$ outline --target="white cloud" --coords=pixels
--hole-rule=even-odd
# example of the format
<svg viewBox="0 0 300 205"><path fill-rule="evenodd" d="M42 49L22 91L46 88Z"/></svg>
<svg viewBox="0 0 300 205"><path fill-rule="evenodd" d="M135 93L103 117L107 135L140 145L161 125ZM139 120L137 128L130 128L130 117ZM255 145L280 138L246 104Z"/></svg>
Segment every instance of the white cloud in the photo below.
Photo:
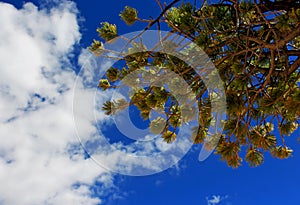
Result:
<svg viewBox="0 0 300 205"><path fill-rule="evenodd" d="M1 183L0 190L0 203L6 205L64 204L85 205L94 205L100 203L100 199L93 197L89 187L97 181L101 183L107 183L108 178L102 177L106 171L98 166L89 159L85 159L83 151L79 148L73 123L72 108L72 87L76 76L69 63L69 57L72 53L74 45L79 42L81 36L77 22L76 6L71 2L65 1L58 6L49 10L39 9L31 3L26 3L23 8L19 10L9 4L0 2L0 111L0 179Z"/></svg>
<svg viewBox="0 0 300 205"><path fill-rule="evenodd" d="M99 198L95 198L90 188L95 182L105 184L103 190L97 191L99 195L104 194L106 188L113 186L112 175L89 159L85 159L84 152L80 148L76 134L78 134L83 142L96 140L101 149L95 150L94 158L99 159L109 167L128 174L135 170L137 175L142 175L146 172L160 171L177 161L181 152L187 149L186 142L178 140L174 150L163 145L160 139L148 143L136 142L129 146L121 143L115 143L107 153L108 147L104 142L104 136L97 134L96 119L100 125L111 123L111 119L107 120L103 113L93 109L95 93L90 84L100 76L95 76L94 63L87 62L88 70L84 70L82 77L78 78L75 101L80 105L76 107L80 116L76 119L81 129L76 131L73 121L73 88L76 75L71 66L69 59L72 54L74 45L78 43L81 37L77 20L77 10L73 2L64 1L51 10L39 9L31 3L27 3L19 10L9 4L0 3L0 114L0 180L3 185L0 186L0 203L6 205L58 205L62 204L85 205L95 205L102 202ZM153 151L172 151L170 154L166 153L167 158L161 157L153 157ZM79 64L83 64L89 54L84 50L79 58ZM139 156L151 156L147 161ZM101 93L104 95L111 96L111 93ZM101 95L100 99L104 100Z"/></svg>
<svg viewBox="0 0 300 205"><path fill-rule="evenodd" d="M224 200L228 198L227 194L226 196L216 195L212 195L212 197L208 198L208 197L206 198L207 202L207 205L215 205L219 204Z"/></svg>
<svg viewBox="0 0 300 205"><path fill-rule="evenodd" d="M221 196L217 195L219 196L213 195L211 199L207 199L208 205L212 205L219 204L221 201Z"/></svg>

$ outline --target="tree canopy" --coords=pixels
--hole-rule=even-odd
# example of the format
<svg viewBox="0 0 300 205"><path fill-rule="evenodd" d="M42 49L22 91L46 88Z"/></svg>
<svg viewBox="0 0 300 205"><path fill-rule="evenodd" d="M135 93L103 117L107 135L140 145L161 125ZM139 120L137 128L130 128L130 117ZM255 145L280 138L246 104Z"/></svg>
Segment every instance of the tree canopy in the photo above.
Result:
<svg viewBox="0 0 300 205"><path fill-rule="evenodd" d="M176 0L168 4L164 4L157 0L157 3L161 10L161 14L156 19L142 19L142 10L140 13L134 8L127 6L120 13L120 18L129 26L136 23L145 23L144 29L160 29L163 24L168 25L169 30L190 39L204 50L216 67L223 82L226 95L227 107L227 117L222 135L215 150L228 165L235 168L240 166L242 161L241 152L243 148L247 151L244 158L251 166L258 166L264 162L264 153L268 152L274 157L282 159L287 158L292 155L292 150L286 142L286 138L296 131L299 125L300 105L300 71L300 1L286 0L264 0L242 1L238 0L208 1L195 1L189 2ZM105 78L99 80L99 88L104 90L109 89L114 89L117 82L125 78L129 73L139 69L146 69L145 66L169 69L179 75L185 80L197 97L199 109L198 121L199 125L198 129L193 130L192 140L196 143L203 143L206 139L207 128L213 119L210 114L211 104L207 91L207 87L191 67L177 58L163 53L147 52L129 55L124 59L124 68L113 67L107 70ZM160 118L155 119L149 124L151 132L158 134L168 143L172 143L176 138L176 130L189 119L182 119L182 113L190 108L179 106L175 98L166 90L161 87L154 86L136 90L131 97L130 105L138 108L143 119L148 119L151 109L161 109L166 111L167 120ZM100 37L107 42L118 36L117 26L105 21L97 31ZM124 109L124 101L107 101L102 108L107 115L112 115L118 109ZM100 40L95 40L89 48L95 55L99 56L105 48Z"/></svg>

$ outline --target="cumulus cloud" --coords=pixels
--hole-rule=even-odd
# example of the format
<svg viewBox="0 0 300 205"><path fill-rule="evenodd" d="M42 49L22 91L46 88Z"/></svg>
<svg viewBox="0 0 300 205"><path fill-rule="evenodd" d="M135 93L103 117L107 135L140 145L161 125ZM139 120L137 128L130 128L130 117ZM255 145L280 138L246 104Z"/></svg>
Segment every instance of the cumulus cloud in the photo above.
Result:
<svg viewBox="0 0 300 205"><path fill-rule="evenodd" d="M189 147L189 143L185 139L179 140L171 146L162 143L162 139L158 138L149 142L137 141L129 145L118 142L109 144L103 133L99 133L98 126L109 127L112 122L112 118L107 118L98 106L112 96L112 92L95 93L95 84L98 78L103 76L97 75L109 62L96 66L97 61L84 49L79 57L79 65L85 65L82 75L77 76L69 60L73 55L74 47L80 40L81 36L78 25L76 5L69 1L63 1L52 8L40 9L31 3L25 3L22 9L17 9L12 5L5 3L0 3L0 111L0 180L2 184L0 188L0 204L9 205L39 205L43 204L52 205L68 204L79 205L95 205L102 202L99 196L105 195L105 191L113 187L113 175L101 166L130 175L139 175L152 174L163 170L176 163ZM96 184L103 184L95 195L92 188ZM77 135L85 146L86 150L82 149L78 140ZM85 151L90 151L91 158L86 156ZM75 123L79 126L74 126L74 112L76 116ZM73 90L76 79L75 97ZM165 152L162 156L159 152ZM98 162L99 166L94 161Z"/></svg>
<svg viewBox="0 0 300 205"><path fill-rule="evenodd" d="M113 174L100 166L129 174L134 170L138 176L162 170L158 162L168 165L177 160L171 157L164 163L165 158L152 157L154 151L169 150L161 144L161 138L148 143L136 142L129 145L121 143L108 144L104 135L98 133L99 125L107 126L112 124L112 119L106 117L100 109L95 109L95 99L98 106L103 103L104 99L112 96L112 92L100 93L95 93L95 85L97 81L99 72L106 63L97 68L95 59L84 49L78 59L78 64L84 66L82 75L78 76L72 67L70 60L74 51L74 47L80 40L81 36L78 25L76 5L70 1L65 1L50 9L40 9L31 3L25 3L22 9L17 9L12 5L5 3L0 3L0 100L0 180L4 185L0 187L0 203L6 205L33 205L37 204L58 205L62 204L87 205L93 205L101 203L101 195L106 196L105 192L113 187ZM77 135L90 151L91 159L81 147ZM95 194L92 186L96 184L103 184ZM74 125L74 112L78 114L75 120L80 129ZM77 84L75 98L73 91L75 79ZM180 150L186 148L179 143Z"/></svg>
<svg viewBox="0 0 300 205"><path fill-rule="evenodd" d="M1 183L0 190L0 203L6 205L64 204L85 205L93 205L101 203L100 199L93 196L90 187L95 183L107 183L108 177L101 177L107 172L85 157L84 151L80 148L73 123L72 106L72 88L76 77L69 60L74 48L81 38L78 25L76 5L68 1L64 1L52 9L40 9L31 3L27 3L19 10L12 5L0 2L0 104L0 179Z"/></svg>

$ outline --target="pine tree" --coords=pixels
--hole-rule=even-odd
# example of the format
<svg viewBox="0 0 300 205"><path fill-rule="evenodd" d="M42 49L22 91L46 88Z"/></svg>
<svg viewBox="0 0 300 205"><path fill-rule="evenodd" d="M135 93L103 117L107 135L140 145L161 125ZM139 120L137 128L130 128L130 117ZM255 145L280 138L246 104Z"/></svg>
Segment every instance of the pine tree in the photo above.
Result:
<svg viewBox="0 0 300 205"><path fill-rule="evenodd" d="M272 156L282 159L287 158L292 155L292 149L285 143L285 138L295 132L299 126L300 104L300 71L300 1L288 1L279 0L275 1L263 0L246 1L229 0L206 2L200 5L192 4L185 1L179 4L179 0L175 0L168 5L163 5L158 2L162 11L157 19L141 20L138 16L137 10L128 6L119 14L126 24L131 25L138 21L149 22L144 26L146 30L155 26L159 29L163 23L169 26L170 31L175 32L188 38L202 48L208 55L217 69L225 87L228 116L222 136L215 151L229 166L236 167L241 165L241 151L243 147L246 151L245 160L252 166L258 166L264 162L264 152L270 152ZM159 72L160 68L164 67L173 71L182 77L196 94L199 107L199 127L194 129L192 138L195 143L203 143L206 138L207 128L212 120L210 116L211 103L206 95L207 87L196 75L190 66L173 56L159 53L145 52L131 55L125 58L126 66L122 69L111 68L106 72L107 79L101 79L99 86L104 90L112 87L110 83L121 80L129 73L137 69L143 69L146 64L157 68L157 70L148 70L148 75L142 77L151 79L151 72ZM182 119L181 114L187 112L187 108L179 107L173 95L162 87L157 86L136 90L128 105L137 106L143 119L148 119L151 109L167 110L166 119L160 118L153 120L149 126L154 133L161 133L165 142L172 143L176 138L176 129L180 128L181 124L190 119ZM105 40L110 40L118 35L116 26L106 22L97 30L100 37ZM104 49L99 41L95 40L89 49L97 55ZM111 111L112 103L106 102L103 108L107 114L114 114ZM127 82L133 86L137 79L132 79Z"/></svg>

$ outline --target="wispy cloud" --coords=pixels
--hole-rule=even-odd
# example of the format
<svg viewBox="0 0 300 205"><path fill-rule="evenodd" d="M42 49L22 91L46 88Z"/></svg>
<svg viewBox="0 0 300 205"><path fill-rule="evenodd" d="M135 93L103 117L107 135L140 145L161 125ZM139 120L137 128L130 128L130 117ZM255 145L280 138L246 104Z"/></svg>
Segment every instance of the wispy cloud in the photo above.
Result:
<svg viewBox="0 0 300 205"><path fill-rule="evenodd" d="M219 204L224 200L228 198L228 195L224 196L218 195L213 195L210 197L206 197L207 205L215 205Z"/></svg>

